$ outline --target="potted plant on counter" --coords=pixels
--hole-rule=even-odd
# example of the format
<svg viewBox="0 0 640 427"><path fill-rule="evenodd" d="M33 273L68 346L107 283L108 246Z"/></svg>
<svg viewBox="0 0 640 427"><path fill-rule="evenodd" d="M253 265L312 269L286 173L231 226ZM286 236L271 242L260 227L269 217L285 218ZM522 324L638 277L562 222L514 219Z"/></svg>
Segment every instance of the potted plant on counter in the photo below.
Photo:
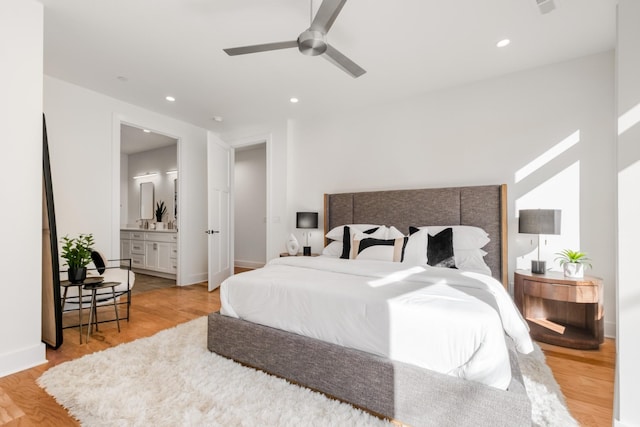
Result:
<svg viewBox="0 0 640 427"><path fill-rule="evenodd" d="M155 218L156 216L156 228L158 229L162 229L164 228L164 224L162 221L162 219L165 214L167 209L164 202L160 201L156 203Z"/></svg>
<svg viewBox="0 0 640 427"><path fill-rule="evenodd" d="M65 266L68 266L68 280L73 283L81 283L85 280L87 271L86 267L92 260L91 254L94 241L92 234L81 234L76 238L70 238L66 236L62 238L62 248L61 257L66 260Z"/></svg>
<svg viewBox="0 0 640 427"><path fill-rule="evenodd" d="M559 256L556 259L563 268L565 277L576 278L580 278L584 277L584 270L585 266L591 267L590 260L584 252L569 250L571 249L567 249L555 254Z"/></svg>

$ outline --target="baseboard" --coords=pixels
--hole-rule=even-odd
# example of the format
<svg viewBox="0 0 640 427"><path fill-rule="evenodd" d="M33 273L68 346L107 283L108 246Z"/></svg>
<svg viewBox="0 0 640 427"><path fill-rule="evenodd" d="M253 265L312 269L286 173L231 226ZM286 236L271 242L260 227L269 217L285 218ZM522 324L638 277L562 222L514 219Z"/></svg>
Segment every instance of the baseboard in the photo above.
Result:
<svg viewBox="0 0 640 427"><path fill-rule="evenodd" d="M203 273L190 275L185 281L181 283L177 283L177 286L185 286L202 283L204 282L208 282L208 271Z"/></svg>
<svg viewBox="0 0 640 427"><path fill-rule="evenodd" d="M0 377L2 377L27 369L46 363L46 349L44 343L41 342L31 347L22 349L17 351L0 355Z"/></svg>
<svg viewBox="0 0 640 427"><path fill-rule="evenodd" d="M239 260L235 260L234 267L244 268L257 269L265 266L265 262L245 261Z"/></svg>
<svg viewBox="0 0 640 427"><path fill-rule="evenodd" d="M142 269L136 268L132 268L133 273L138 273L156 277L160 277L162 278L175 280L177 276L176 275L176 274L160 272L153 270Z"/></svg>
<svg viewBox="0 0 640 427"><path fill-rule="evenodd" d="M605 321L604 324L604 333L605 337L615 339L616 337L616 323L614 322L609 321L609 322Z"/></svg>

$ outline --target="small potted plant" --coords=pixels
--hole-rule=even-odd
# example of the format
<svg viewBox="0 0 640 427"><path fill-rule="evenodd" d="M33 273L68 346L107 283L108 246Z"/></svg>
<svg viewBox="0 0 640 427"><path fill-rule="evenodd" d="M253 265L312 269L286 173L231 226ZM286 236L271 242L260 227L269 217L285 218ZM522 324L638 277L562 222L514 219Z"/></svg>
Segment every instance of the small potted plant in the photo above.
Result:
<svg viewBox="0 0 640 427"><path fill-rule="evenodd" d="M66 236L62 238L62 248L61 257L66 260L66 264L68 267L68 280L73 283L81 283L85 280L87 271L86 267L92 260L91 254L94 241L92 234L81 234L76 238L70 238Z"/></svg>
<svg viewBox="0 0 640 427"><path fill-rule="evenodd" d="M155 214L157 226L162 223L162 219L165 214L167 209L163 201L160 201L156 203L156 207Z"/></svg>
<svg viewBox="0 0 640 427"><path fill-rule="evenodd" d="M569 250L571 249L567 249L555 254L559 256L556 259L563 268L565 277L576 278L580 278L584 277L584 270L585 266L591 267L590 260L584 252Z"/></svg>

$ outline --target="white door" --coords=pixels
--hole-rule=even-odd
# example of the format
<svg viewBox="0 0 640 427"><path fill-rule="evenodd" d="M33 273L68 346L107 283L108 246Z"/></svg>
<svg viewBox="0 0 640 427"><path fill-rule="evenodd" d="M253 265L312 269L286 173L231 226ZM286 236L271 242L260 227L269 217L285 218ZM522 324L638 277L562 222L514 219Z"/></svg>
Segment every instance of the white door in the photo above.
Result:
<svg viewBox="0 0 640 427"><path fill-rule="evenodd" d="M231 273L231 266L230 247L231 243L230 234L230 174L231 148L225 144L214 135L209 134L207 154L208 160L208 231L208 255L209 259L208 268L208 286L210 291L218 287Z"/></svg>

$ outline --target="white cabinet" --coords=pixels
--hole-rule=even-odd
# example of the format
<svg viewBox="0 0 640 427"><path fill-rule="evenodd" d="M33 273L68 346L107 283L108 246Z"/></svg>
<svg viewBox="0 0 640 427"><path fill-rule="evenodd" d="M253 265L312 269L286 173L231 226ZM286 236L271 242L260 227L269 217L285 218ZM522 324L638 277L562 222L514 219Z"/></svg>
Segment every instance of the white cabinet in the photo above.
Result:
<svg viewBox="0 0 640 427"><path fill-rule="evenodd" d="M159 273L164 277L173 277L177 272L177 232L155 231L121 231L121 253L122 258L130 257L132 261L132 267L139 270L144 270L148 274Z"/></svg>

